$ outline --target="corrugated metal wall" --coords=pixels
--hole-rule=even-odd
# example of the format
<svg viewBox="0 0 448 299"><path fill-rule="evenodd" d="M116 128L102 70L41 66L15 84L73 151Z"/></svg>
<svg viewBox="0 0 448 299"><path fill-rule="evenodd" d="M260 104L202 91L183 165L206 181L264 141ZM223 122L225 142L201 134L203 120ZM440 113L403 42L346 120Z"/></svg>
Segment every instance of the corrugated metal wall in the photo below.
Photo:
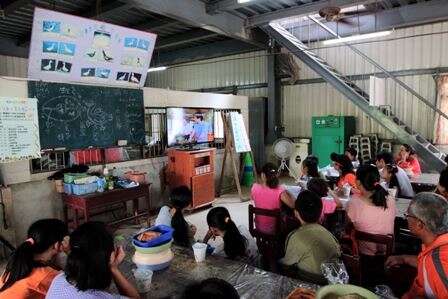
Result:
<svg viewBox="0 0 448 299"><path fill-rule="evenodd" d="M259 83L265 83L267 79L267 72L266 63L267 59L265 50L237 55L235 55L186 64L178 65L165 71L149 73L148 76L147 85L159 88L168 88L180 90L192 90L204 88L210 88L226 86L254 84Z"/></svg>
<svg viewBox="0 0 448 299"><path fill-rule="evenodd" d="M0 55L0 76L23 77L21 78L27 77L27 75L28 59L22 58L17 57L5 56Z"/></svg>

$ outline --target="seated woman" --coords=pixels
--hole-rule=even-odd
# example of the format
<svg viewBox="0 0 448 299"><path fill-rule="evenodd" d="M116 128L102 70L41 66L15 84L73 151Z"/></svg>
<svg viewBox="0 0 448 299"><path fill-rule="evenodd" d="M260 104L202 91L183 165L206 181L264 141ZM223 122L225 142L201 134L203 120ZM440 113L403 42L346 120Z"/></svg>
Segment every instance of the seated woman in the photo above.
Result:
<svg viewBox="0 0 448 299"><path fill-rule="evenodd" d="M237 227L232 220L228 211L225 207L215 207L210 210L207 215L207 221L209 229L203 241L206 244L210 238L222 237L223 241L223 246L217 246L212 254L223 255L231 259L245 259L251 260L257 258L257 246L254 239L250 234L247 228L243 226Z"/></svg>
<svg viewBox="0 0 448 299"><path fill-rule="evenodd" d="M310 191L304 190L299 195L295 203L295 215L301 224L301 227L289 234L286 243L286 251L285 255L279 262L285 266L293 266L295 276L303 280L319 284L327 284L326 280L321 272L321 263L328 262L337 259L341 256L339 243L331 233L318 223L319 218L322 210L322 201L317 195Z"/></svg>
<svg viewBox="0 0 448 299"><path fill-rule="evenodd" d="M421 170L419 162L415 151L411 146L407 144L403 144L400 148L396 161L397 165L403 169L411 176L417 176L421 174Z"/></svg>
<svg viewBox="0 0 448 299"><path fill-rule="evenodd" d="M357 171L356 176L358 187L360 191L360 195L351 199L348 204L346 209L348 218L356 230L368 233L375 234L385 235L394 233L394 222L396 213L395 204L395 200L389 196L388 192L379 184L380 176L376 167L371 165L362 165ZM364 255L368 255L372 256L382 252L385 248L377 248L374 244L366 242L360 242L359 247L360 253Z"/></svg>
<svg viewBox="0 0 448 299"><path fill-rule="evenodd" d="M360 159L357 158L358 153L356 149L352 147L349 147L345 149L345 153L344 153L348 158L349 156L350 161L352 162L353 166L355 169L359 167L361 163Z"/></svg>
<svg viewBox="0 0 448 299"><path fill-rule="evenodd" d="M447 200L448 200L448 168L447 166L440 174L439 181L437 186L436 193L440 194L441 195Z"/></svg>
<svg viewBox="0 0 448 299"><path fill-rule="evenodd" d="M99 298L103 299L110 298L123 298L122 296L133 298L140 298L138 293L117 267L123 261L125 254L122 247L114 248L113 236L106 230L106 226L100 222L87 222L76 228L70 236L70 252L67 259L67 264L63 273L56 276L51 285L46 297L48 299ZM113 279L120 294L112 294L107 292Z"/></svg>
<svg viewBox="0 0 448 299"><path fill-rule="evenodd" d="M321 215L319 219L319 223L322 223L327 215L332 214L337 210L335 209L342 207L342 203L338 197L334 192L331 192L332 197L328 197L330 189L328 185L325 180L318 178L314 178L309 181L307 185L307 189L320 197L322 201L322 210Z"/></svg>
<svg viewBox="0 0 448 299"><path fill-rule="evenodd" d="M350 160L347 156L334 153L332 153L331 158L334 163L334 168L339 172L340 176L337 182L337 187L340 189L347 185L351 187L356 194L357 190L356 179L355 173L352 162Z"/></svg>
<svg viewBox="0 0 448 299"><path fill-rule="evenodd" d="M277 170L273 164L268 163L263 166L261 173L261 184L254 184L251 190L251 198L253 199L255 207L264 209L273 210L280 209L282 202L287 208L294 209L294 200L286 190L283 187L279 186L279 183ZM262 216L257 216L255 220L257 229L268 234L273 234L276 232L275 221L272 217Z"/></svg>
<svg viewBox="0 0 448 299"><path fill-rule="evenodd" d="M33 223L28 230L27 235L28 239L17 247L8 260L5 271L1 277L0 298L4 299L11 298L45 298L51 283L59 272L53 267L52 263L58 254L68 249L68 229L65 223L57 219L42 219Z"/></svg>
<svg viewBox="0 0 448 299"><path fill-rule="evenodd" d="M193 225L188 224L183 215L183 211L192 203L192 194L188 187L184 186L180 186L172 190L170 194L170 207L166 206L162 207L155 221L155 225L165 225L174 228L173 238L175 243L180 246L188 247L192 244L197 228Z"/></svg>

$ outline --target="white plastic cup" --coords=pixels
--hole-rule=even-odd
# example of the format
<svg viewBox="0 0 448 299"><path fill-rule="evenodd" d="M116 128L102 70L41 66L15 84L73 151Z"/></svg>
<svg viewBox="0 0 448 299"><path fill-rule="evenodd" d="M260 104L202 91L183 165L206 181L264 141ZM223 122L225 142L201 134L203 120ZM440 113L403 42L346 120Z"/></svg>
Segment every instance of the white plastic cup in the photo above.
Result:
<svg viewBox="0 0 448 299"><path fill-rule="evenodd" d="M133 269L134 279L135 277L137 291L140 293L144 293L149 292L151 285L153 273L153 271L146 269L138 268L134 270Z"/></svg>
<svg viewBox="0 0 448 299"><path fill-rule="evenodd" d="M207 244L198 242L192 246L194 254L195 259L197 263L203 262L205 260L206 254Z"/></svg>
<svg viewBox="0 0 448 299"><path fill-rule="evenodd" d="M352 186L346 185L344 186L343 187L343 194L344 198L348 198L350 197L351 187Z"/></svg>

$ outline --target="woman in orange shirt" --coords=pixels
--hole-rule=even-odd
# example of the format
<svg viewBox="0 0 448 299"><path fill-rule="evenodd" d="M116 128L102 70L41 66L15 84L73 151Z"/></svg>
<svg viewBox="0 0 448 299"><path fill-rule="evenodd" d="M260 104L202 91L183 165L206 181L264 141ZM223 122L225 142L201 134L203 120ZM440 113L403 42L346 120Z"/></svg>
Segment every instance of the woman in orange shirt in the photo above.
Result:
<svg viewBox="0 0 448 299"><path fill-rule="evenodd" d="M403 169L412 176L418 176L421 174L421 170L419 162L415 151L411 146L407 144L403 144L400 148L396 162L399 167Z"/></svg>
<svg viewBox="0 0 448 299"><path fill-rule="evenodd" d="M13 253L9 259L5 271L1 277L0 282L0 299L14 298L27 299L44 299L54 277L58 274L57 270L50 266L58 254L62 251L68 248L68 229L65 223L57 219L41 219L32 224L28 230L28 239L20 245Z"/></svg>

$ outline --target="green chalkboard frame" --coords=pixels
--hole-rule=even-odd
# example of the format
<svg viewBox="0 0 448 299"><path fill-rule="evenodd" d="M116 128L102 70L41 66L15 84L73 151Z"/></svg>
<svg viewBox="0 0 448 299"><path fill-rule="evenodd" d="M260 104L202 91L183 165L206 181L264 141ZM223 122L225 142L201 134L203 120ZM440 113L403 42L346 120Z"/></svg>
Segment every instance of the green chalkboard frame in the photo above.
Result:
<svg viewBox="0 0 448 299"><path fill-rule="evenodd" d="M29 97L36 97L38 101L38 109L41 149L50 149L62 147L69 149L80 149L90 147L108 147L117 145L117 140L127 140L129 145L144 145L145 136L143 89L136 89L70 84L31 81L27 83Z"/></svg>

